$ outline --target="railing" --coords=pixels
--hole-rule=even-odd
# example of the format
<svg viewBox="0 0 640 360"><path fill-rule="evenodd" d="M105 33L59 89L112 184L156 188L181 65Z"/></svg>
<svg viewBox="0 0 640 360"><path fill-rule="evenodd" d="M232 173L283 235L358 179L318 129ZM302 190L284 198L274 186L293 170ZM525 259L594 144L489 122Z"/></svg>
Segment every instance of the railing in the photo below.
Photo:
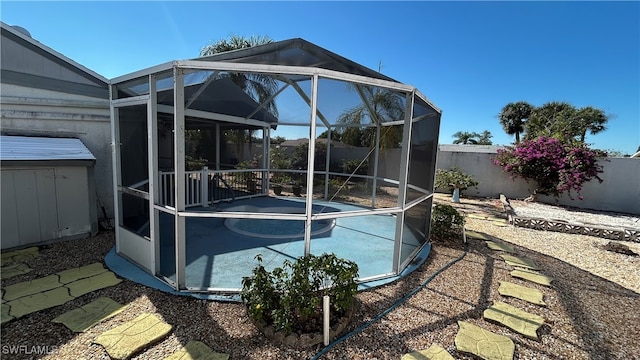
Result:
<svg viewBox="0 0 640 360"><path fill-rule="evenodd" d="M255 169L227 170L220 171L210 170L205 166L201 171L185 171L185 207L201 206L205 207L216 202L223 201L231 201L238 197L243 197L262 194L263 190L263 172ZM159 175L159 204L166 206L175 206L175 172L160 172Z"/></svg>

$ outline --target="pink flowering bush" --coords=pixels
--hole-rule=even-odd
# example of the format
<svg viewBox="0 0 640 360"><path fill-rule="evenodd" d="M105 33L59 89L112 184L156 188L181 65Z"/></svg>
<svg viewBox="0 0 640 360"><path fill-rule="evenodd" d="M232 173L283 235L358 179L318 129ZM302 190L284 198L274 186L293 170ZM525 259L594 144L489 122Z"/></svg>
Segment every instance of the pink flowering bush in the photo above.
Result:
<svg viewBox="0 0 640 360"><path fill-rule="evenodd" d="M504 171L510 173L512 178L519 177L537 182L537 186L532 197L535 201L536 194L552 195L556 197L563 193L567 193L571 198L571 192L575 191L578 195L578 199L583 200L580 194L583 184L595 178L600 182L604 181L597 175L602 173L602 166L598 164L598 158L606 157L606 153L598 150L592 150L583 144L569 144L563 143L557 139L542 136L536 139L524 141L514 146L498 150L498 155L492 160L495 164L503 167Z"/></svg>

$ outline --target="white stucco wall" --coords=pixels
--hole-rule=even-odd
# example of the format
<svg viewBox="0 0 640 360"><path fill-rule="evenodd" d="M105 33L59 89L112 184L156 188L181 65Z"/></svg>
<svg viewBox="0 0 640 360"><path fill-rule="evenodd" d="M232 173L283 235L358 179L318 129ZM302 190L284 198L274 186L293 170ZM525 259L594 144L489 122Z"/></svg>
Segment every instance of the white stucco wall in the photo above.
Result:
<svg viewBox="0 0 640 360"><path fill-rule="evenodd" d="M640 159L632 158L610 158L606 161L602 161L603 172L600 176L604 181L600 184L596 179L584 184L581 194L584 199L580 201L574 192L572 201L566 194L557 199L559 204L578 208L620 212L635 214L640 214ZM525 198L536 188L534 183L529 184L522 179L511 179L508 174L503 172L501 167L493 164L491 160L497 153L493 149L486 152L478 152L443 150L438 152L437 169L451 169L456 166L464 172L473 176L476 181L481 183L475 188L469 188L463 193L473 196L497 198L501 194L513 199ZM552 204L556 203L556 198L545 196L540 196L539 201Z"/></svg>

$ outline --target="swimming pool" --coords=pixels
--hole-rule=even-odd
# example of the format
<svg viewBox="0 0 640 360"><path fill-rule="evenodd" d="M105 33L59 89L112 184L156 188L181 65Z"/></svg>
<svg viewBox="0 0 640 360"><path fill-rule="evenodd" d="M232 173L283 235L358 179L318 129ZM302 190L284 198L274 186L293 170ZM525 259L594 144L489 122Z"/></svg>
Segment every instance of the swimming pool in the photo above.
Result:
<svg viewBox="0 0 640 360"><path fill-rule="evenodd" d="M306 220L299 220L240 218L231 218L225 220L225 227L233 232L247 236L262 238L299 238L304 236ZM269 207L263 208L248 206L242 206L242 208L227 209L227 211L245 211L265 213L276 213L303 214L305 210L298 207ZM335 219L322 219L312 221L311 230L311 236L319 235L330 231L335 225Z"/></svg>

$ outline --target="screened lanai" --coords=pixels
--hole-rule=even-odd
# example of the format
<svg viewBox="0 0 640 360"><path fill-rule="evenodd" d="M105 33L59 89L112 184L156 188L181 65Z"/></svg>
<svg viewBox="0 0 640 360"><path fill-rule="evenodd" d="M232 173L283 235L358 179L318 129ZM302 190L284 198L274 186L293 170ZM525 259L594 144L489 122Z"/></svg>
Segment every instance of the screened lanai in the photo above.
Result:
<svg viewBox="0 0 640 360"><path fill-rule="evenodd" d="M189 60L173 61L116 78L111 81L111 98L116 225L116 253L178 291L239 292L243 275L249 277L259 255L268 269L307 254L331 253L359 264L359 281L365 283L395 276L429 251L428 235L441 111L418 90L301 39L293 39Z"/></svg>

